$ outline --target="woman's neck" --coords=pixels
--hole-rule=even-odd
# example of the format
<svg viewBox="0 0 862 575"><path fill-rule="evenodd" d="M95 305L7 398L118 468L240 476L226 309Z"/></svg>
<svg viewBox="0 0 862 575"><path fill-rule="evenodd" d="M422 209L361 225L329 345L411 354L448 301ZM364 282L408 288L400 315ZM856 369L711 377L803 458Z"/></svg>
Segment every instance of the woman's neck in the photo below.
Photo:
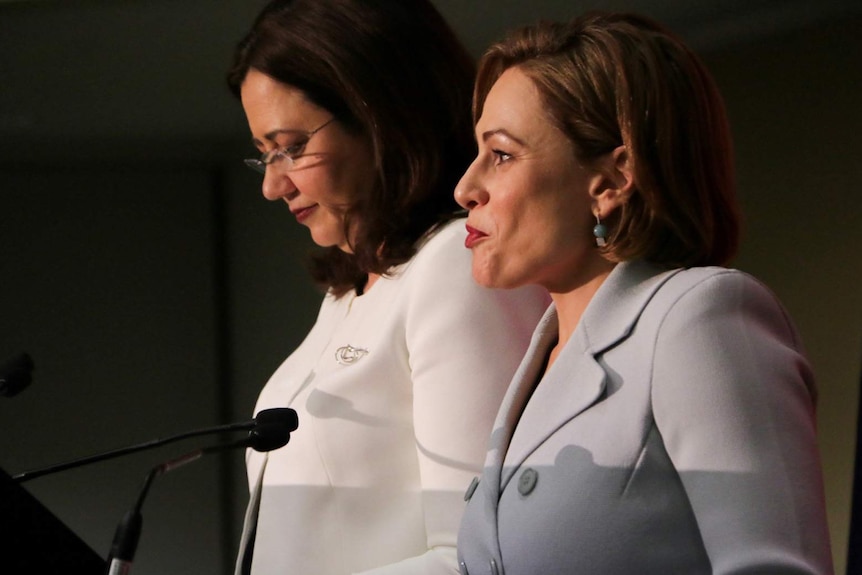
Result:
<svg viewBox="0 0 862 575"><path fill-rule="evenodd" d="M566 344L577 327L584 312L595 294L610 274L616 264L612 262L607 262L608 265L603 267L592 275L590 279L580 284L572 290L564 293L551 293L551 297L555 305L558 319L558 339L556 345L550 352L548 362L548 369L552 365Z"/></svg>
<svg viewBox="0 0 862 575"><path fill-rule="evenodd" d="M381 274L369 273L365 284L363 288L361 293L364 294L368 292L381 276Z"/></svg>

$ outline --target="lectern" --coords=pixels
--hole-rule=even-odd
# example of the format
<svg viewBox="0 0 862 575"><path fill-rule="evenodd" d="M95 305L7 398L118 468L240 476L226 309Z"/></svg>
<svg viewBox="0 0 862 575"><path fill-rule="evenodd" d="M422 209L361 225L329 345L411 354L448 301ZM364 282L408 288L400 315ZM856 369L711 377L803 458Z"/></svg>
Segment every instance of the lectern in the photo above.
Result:
<svg viewBox="0 0 862 575"><path fill-rule="evenodd" d="M6 575L104 575L107 568L106 561L32 495L0 468L0 573Z"/></svg>

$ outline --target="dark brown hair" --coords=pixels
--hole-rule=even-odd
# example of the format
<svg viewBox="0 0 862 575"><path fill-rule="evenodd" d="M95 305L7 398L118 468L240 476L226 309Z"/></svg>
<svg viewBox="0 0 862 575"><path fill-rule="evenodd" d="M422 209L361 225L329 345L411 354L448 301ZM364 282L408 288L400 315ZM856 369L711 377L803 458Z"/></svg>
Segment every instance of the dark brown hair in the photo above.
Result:
<svg viewBox="0 0 862 575"><path fill-rule="evenodd" d="M720 265L728 262L738 250L739 211L736 199L730 130L723 101L708 71L697 56L672 33L647 18L631 14L590 13L566 23L543 22L514 31L504 40L488 49L480 62L474 94L473 121L477 121L491 87L505 70L515 66L535 82L551 120L574 142L580 160L588 163L624 144L634 165L634 192L621 210L616 210L606 222L610 230L605 255L616 262L641 258L668 266Z"/></svg>
<svg viewBox="0 0 862 575"><path fill-rule="evenodd" d="M283 83L302 90L311 101L331 112L345 127L366 136L375 152L376 184L367 197L354 198L345 222L353 253L348 254L332 246L315 257L311 269L315 280L340 295L364 283L367 273L384 273L414 256L417 239L438 224L452 217L458 208L453 198L453 188L475 154L470 117L471 88L475 71L473 60L440 14L428 0L273 0L264 8L236 50L227 83L237 97L249 69L254 68Z"/></svg>

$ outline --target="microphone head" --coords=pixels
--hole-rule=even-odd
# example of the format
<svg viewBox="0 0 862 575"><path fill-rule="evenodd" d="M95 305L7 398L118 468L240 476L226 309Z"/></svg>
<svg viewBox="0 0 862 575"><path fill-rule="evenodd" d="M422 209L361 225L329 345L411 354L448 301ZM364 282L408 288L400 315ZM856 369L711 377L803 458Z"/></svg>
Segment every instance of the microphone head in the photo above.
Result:
<svg viewBox="0 0 862 575"><path fill-rule="evenodd" d="M290 408L270 408L258 412L254 419L255 426L264 425L268 425L272 424L286 427L288 431L295 431L298 427L298 417L296 411Z"/></svg>
<svg viewBox="0 0 862 575"><path fill-rule="evenodd" d="M32 373L34 366L32 359L27 353L22 353L9 360L0 367L0 395L7 397L11 397L16 395L32 383Z"/></svg>
<svg viewBox="0 0 862 575"><path fill-rule="evenodd" d="M257 451L262 452L272 451L286 445L290 439L290 433L298 428L298 418L295 410L288 408L274 408L260 411L255 418L255 427L250 431L246 442L248 446Z"/></svg>

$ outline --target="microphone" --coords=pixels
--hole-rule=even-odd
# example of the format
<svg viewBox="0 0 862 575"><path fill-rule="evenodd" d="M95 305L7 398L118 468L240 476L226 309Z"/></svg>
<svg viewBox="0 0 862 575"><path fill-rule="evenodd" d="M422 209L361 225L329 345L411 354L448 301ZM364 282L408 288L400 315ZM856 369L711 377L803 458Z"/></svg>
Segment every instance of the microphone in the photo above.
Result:
<svg viewBox="0 0 862 575"><path fill-rule="evenodd" d="M108 558L108 575L127 575L130 571L142 529L142 506L152 484L156 477L197 460L207 454L239 447L251 448L262 453L280 448L289 442L290 432L296 430L298 421L294 410L285 408L261 411L255 419L258 425L249 432L247 437L235 442L196 450L153 467L147 475L134 507L124 515L117 527Z"/></svg>
<svg viewBox="0 0 862 575"><path fill-rule="evenodd" d="M250 430L248 438L236 444L237 448L244 442L248 443L247 447L251 447L259 451L271 450L282 446L288 441L265 450L270 443L274 445L281 439L272 439L286 434L289 439L289 433L297 429L298 421L296 412L290 408L272 408L260 411L251 421L222 425L195 430L164 438L158 439L97 454L39 469L24 472L13 476L13 480L20 483L46 475L141 451L158 447L192 437L242 430Z"/></svg>
<svg viewBox="0 0 862 575"><path fill-rule="evenodd" d="M259 412L253 420L255 424L246 438L228 447L249 447L259 452L268 452L279 448L287 444L290 438L290 433L298 428L298 417L294 409L288 408L270 408Z"/></svg>
<svg viewBox="0 0 862 575"><path fill-rule="evenodd" d="M0 366L0 396L8 397L12 397L16 395L32 383L32 373L34 366L32 359L27 353L20 353Z"/></svg>

